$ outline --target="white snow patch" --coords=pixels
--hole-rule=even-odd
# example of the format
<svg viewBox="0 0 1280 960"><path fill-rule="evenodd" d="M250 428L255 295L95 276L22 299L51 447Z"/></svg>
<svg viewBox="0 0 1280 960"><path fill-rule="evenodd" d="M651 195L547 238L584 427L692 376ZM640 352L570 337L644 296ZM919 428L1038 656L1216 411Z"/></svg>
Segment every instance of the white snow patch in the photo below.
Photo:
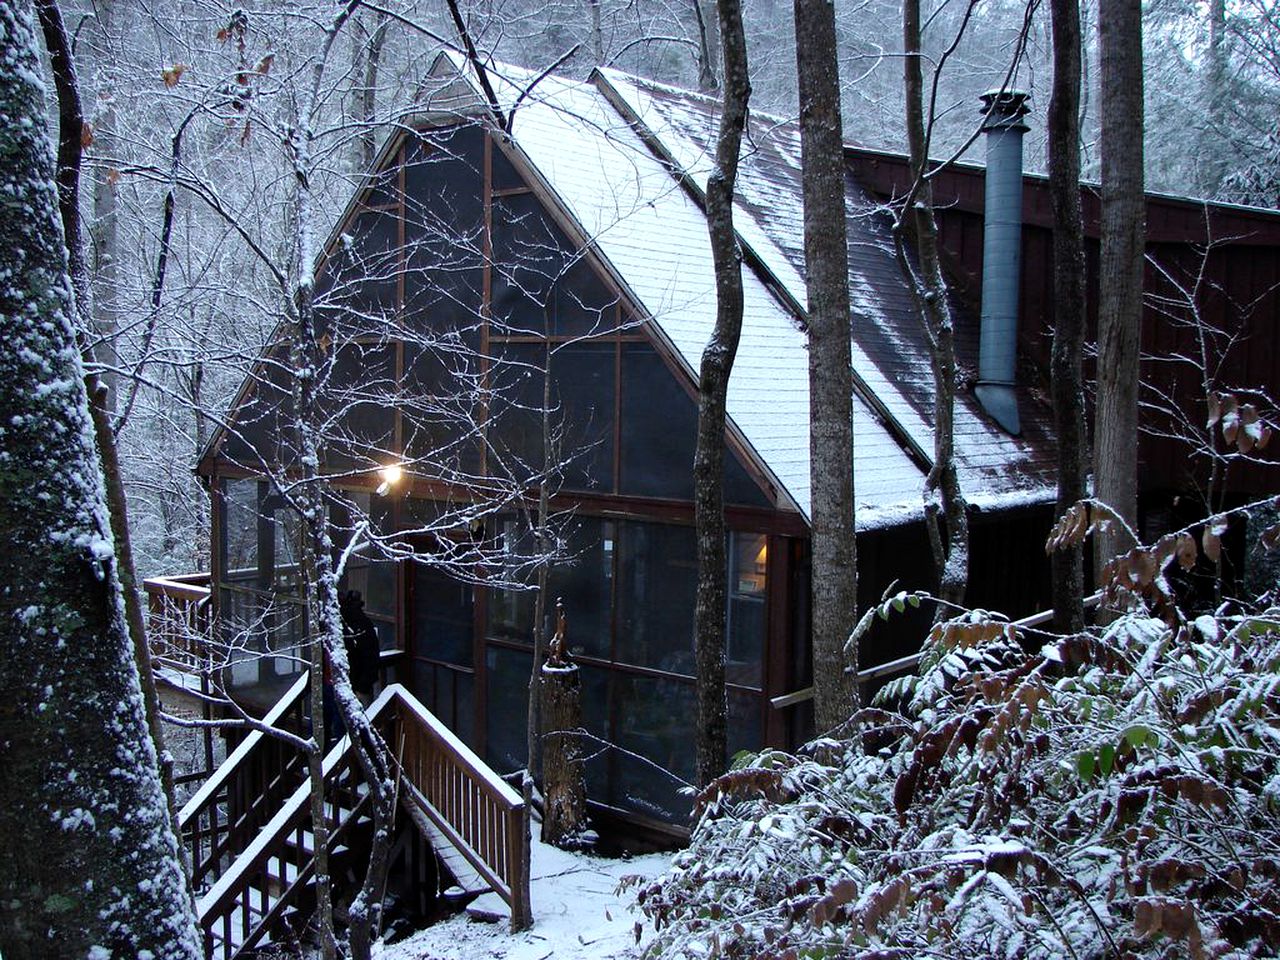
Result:
<svg viewBox="0 0 1280 960"><path fill-rule="evenodd" d="M622 877L635 874L651 879L669 869L671 855L654 854L628 859L608 859L582 854L570 854L533 840L531 844L531 894L534 925L530 930L512 935L507 924L476 922L463 915L425 929L391 946L377 945L373 954L375 960L470 960L481 957L502 960L615 960L638 957L653 929L646 923L641 926L641 947L636 944L635 925L641 918L637 910L633 914L634 889L618 895L615 891Z"/></svg>

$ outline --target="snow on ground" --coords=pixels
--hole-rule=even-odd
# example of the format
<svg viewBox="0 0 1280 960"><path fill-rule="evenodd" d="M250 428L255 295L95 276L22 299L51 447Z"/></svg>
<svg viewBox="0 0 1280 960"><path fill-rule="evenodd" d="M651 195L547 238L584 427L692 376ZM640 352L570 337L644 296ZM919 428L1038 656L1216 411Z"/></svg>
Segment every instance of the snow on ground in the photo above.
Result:
<svg viewBox="0 0 1280 960"><path fill-rule="evenodd" d="M419 932L392 945L375 947L374 960L621 960L638 957L641 949L636 944L635 925L644 919L634 905L634 887L620 894L614 893L622 877L637 874L649 878L667 870L670 854L653 854L625 859L608 859L581 854L570 854L534 841L532 845L531 895L534 924L530 930L512 936L507 921L478 922L463 914ZM653 929L643 922L641 943L646 942Z"/></svg>

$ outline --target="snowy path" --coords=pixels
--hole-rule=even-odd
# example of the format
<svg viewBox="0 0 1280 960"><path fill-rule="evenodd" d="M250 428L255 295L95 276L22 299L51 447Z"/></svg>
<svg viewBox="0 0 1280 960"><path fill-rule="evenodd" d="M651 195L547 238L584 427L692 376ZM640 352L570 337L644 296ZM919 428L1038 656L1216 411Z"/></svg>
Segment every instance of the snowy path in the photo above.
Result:
<svg viewBox="0 0 1280 960"><path fill-rule="evenodd" d="M506 921L491 923L474 921L464 914L417 933L393 945L375 949L375 960L607 960L638 957L634 927L643 917L633 910L634 889L615 896L616 883L626 875L656 876L667 868L671 856L658 854L623 860L569 854L533 841L532 848L532 872L531 895L535 926L522 934L510 935ZM647 941L650 929L646 923L642 934Z"/></svg>

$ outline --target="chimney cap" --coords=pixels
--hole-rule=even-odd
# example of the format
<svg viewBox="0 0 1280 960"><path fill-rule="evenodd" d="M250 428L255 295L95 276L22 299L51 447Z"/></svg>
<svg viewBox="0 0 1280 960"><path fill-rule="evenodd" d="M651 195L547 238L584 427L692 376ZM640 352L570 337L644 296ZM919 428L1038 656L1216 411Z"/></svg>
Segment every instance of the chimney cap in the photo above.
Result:
<svg viewBox="0 0 1280 960"><path fill-rule="evenodd" d="M1028 113L1029 109L1026 103L1030 95L1026 91L996 88L983 93L980 98L983 102L982 112L985 118L982 131L1005 130L1010 129L1024 131L1030 128L1021 120Z"/></svg>

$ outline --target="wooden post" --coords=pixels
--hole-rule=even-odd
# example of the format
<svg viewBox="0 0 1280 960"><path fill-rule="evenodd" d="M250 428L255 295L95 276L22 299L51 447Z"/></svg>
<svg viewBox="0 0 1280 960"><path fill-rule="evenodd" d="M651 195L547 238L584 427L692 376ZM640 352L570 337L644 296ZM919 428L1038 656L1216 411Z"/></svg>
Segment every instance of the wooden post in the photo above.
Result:
<svg viewBox="0 0 1280 960"><path fill-rule="evenodd" d="M544 795L542 841L568 850L580 848L587 844L586 794L583 773L581 743L578 733L581 729L581 692L578 666L570 661L565 640L565 615L563 601L557 600L557 631L549 646L548 661L541 667Z"/></svg>

